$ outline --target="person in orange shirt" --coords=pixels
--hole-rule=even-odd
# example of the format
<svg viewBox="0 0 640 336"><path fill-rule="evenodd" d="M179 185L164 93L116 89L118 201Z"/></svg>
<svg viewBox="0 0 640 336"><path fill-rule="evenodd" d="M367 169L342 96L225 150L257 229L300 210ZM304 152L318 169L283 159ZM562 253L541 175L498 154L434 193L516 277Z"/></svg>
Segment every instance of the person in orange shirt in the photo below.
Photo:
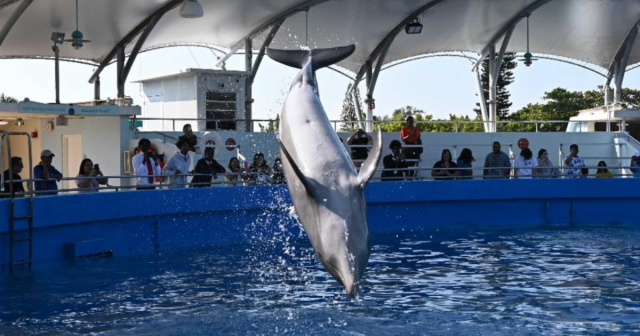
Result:
<svg viewBox="0 0 640 336"><path fill-rule="evenodd" d="M407 125L401 129L401 138L405 145L421 145L421 134L420 129L414 126L414 119L411 115L407 119ZM410 167L417 166L419 158L420 158L421 148L413 147L406 147L402 150L404 155L407 160L407 166ZM415 171L409 169L407 176L415 176Z"/></svg>

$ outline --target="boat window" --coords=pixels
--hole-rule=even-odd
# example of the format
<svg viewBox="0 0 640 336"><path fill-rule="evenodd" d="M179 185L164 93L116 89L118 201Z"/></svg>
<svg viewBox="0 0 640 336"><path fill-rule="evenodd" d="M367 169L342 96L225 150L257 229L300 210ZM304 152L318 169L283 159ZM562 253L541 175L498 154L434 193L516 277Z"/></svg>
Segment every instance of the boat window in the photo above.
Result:
<svg viewBox="0 0 640 336"><path fill-rule="evenodd" d="M206 120L207 118L206 127L207 130L236 130L235 115L236 117L236 93L232 93L212 92L210 91L206 93ZM223 120L215 122L217 121L210 119Z"/></svg>

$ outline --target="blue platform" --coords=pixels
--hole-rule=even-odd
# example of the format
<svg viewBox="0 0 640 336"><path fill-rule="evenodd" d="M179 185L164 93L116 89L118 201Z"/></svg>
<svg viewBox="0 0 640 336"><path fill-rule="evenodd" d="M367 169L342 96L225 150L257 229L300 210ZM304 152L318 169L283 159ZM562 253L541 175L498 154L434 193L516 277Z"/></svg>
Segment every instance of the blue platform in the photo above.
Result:
<svg viewBox="0 0 640 336"><path fill-rule="evenodd" d="M95 193L38 197L34 199L34 268L46 260L60 260L80 257L133 255L166 250L177 247L238 243L246 239L246 227L256 230L269 221L279 221L295 230L301 230L293 216L291 204L286 186L264 186L230 187ZM372 182L366 187L367 209L371 233L396 232L415 229L443 232L452 228L474 230L484 227L520 228L529 227L556 227L598 225L603 226L640 225L640 211L635 211L640 204L640 179L619 179L458 180L454 181L384 182ZM9 238L8 234L9 200L0 200L3 215L0 219L0 268L6 270L9 258ZM17 216L28 214L28 199L16 199ZM18 243L15 248L17 260L25 259L28 243ZM26 228L27 221L18 221L16 228ZM18 237L24 236L26 230L16 232Z"/></svg>

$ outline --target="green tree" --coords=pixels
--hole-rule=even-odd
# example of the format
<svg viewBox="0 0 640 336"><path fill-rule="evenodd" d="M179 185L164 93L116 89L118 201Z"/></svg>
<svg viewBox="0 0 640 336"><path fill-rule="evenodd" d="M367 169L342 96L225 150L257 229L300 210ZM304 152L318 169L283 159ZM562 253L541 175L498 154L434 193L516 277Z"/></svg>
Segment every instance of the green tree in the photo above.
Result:
<svg viewBox="0 0 640 336"><path fill-rule="evenodd" d="M268 123L266 127L259 123L260 132L279 132L279 128L280 120L279 114L278 113L275 119L276 120L269 119Z"/></svg>
<svg viewBox="0 0 640 336"><path fill-rule="evenodd" d="M399 132L406 123L406 117L413 116L417 126L422 130L422 125L420 125L420 121L431 120L432 116L428 115L423 117L424 111L416 108L412 106L407 106L394 110L391 116L386 116L386 115L381 118L374 118L374 128L380 126L383 132Z"/></svg>
<svg viewBox="0 0 640 336"><path fill-rule="evenodd" d="M8 96L7 96L3 93L1 93L0 96L0 103L18 103L18 100L12 97Z"/></svg>
<svg viewBox="0 0 640 336"><path fill-rule="evenodd" d="M513 71L517 66L514 53L505 53L498 77L496 97L497 99L497 114L498 120L507 118L509 110L512 105L510 101L510 94L507 88L507 86L513 83L515 78L514 77ZM489 59L488 57L482 62L481 75L481 83L485 101L489 101ZM482 116L479 102L474 110L478 116Z"/></svg>
<svg viewBox="0 0 640 336"><path fill-rule="evenodd" d="M344 132L349 131L353 131L360 127L354 120L358 120L356 107L353 95L349 93L353 84L349 83L347 89L344 100L343 99L342 111L340 116L340 120L345 121L352 121L350 122L346 122L341 124L340 130ZM357 102L360 108L358 109L363 112L363 109L360 101ZM356 93L358 97L360 96L358 87L355 87ZM364 120L366 119L366 115L361 115L361 119Z"/></svg>

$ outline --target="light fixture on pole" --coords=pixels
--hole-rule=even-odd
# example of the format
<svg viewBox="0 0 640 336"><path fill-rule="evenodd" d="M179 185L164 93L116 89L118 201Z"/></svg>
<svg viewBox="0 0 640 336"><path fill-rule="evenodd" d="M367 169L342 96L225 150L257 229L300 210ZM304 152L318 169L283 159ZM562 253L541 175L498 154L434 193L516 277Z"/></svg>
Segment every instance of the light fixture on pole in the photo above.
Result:
<svg viewBox="0 0 640 336"><path fill-rule="evenodd" d="M72 32L71 36L72 38L65 41L70 42L71 42L74 49L78 50L83 47L83 44L87 42L92 42L89 40L85 40L84 37L83 33L79 30L79 9L78 0L76 0L76 30Z"/></svg>
<svg viewBox="0 0 640 336"><path fill-rule="evenodd" d="M202 4L199 4L197 0L185 0L182 4L179 11L181 17L186 18L201 18L203 15L203 9L201 5Z"/></svg>
<svg viewBox="0 0 640 336"><path fill-rule="evenodd" d="M405 29L406 34L420 34L422 30L423 26L420 22L418 18L416 17L406 24Z"/></svg>
<svg viewBox="0 0 640 336"><path fill-rule="evenodd" d="M60 104L59 74L59 49L58 44L62 44L65 40L64 39L65 33L59 32L52 32L50 40L55 43L52 48L54 52L55 74L55 82L56 100L56 104Z"/></svg>

